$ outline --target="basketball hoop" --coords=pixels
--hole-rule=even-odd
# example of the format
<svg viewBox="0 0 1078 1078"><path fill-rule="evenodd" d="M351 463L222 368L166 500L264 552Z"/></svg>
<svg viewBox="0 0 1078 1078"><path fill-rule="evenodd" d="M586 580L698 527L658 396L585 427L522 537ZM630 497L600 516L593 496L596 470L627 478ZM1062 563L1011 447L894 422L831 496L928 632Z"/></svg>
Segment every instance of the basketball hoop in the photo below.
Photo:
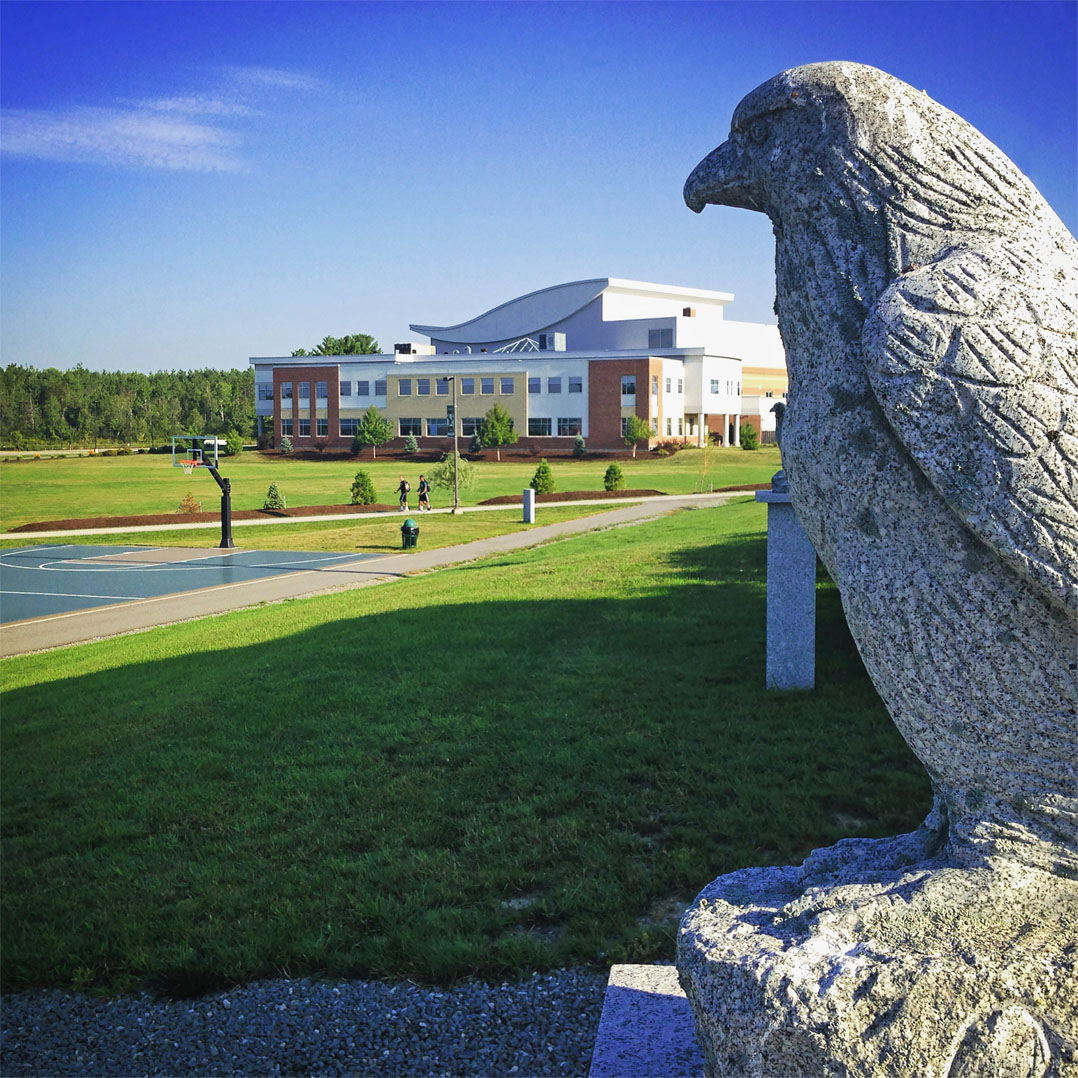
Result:
<svg viewBox="0 0 1078 1078"><path fill-rule="evenodd" d="M190 475L195 467L198 465L198 461L194 460L181 460L180 464L184 471L185 475Z"/></svg>

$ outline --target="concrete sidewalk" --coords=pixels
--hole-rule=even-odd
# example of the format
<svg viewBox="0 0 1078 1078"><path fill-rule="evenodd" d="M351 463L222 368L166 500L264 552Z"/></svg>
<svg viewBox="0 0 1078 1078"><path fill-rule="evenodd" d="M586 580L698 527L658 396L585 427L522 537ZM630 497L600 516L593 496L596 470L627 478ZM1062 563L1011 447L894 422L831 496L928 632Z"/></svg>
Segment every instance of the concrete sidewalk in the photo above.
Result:
<svg viewBox="0 0 1078 1078"><path fill-rule="evenodd" d="M108 606L9 623L0 634L0 657L29 653L153 628L260 604L366 586L413 574L539 545L567 536L642 522L681 508L716 506L745 495L743 491L711 494L654 497L602 513L458 545L430 550L415 549L317 570L301 571L264 580L242 582L195 591L123 602ZM41 539L44 534L19 533L5 538ZM80 532L65 531L62 537L73 538Z"/></svg>

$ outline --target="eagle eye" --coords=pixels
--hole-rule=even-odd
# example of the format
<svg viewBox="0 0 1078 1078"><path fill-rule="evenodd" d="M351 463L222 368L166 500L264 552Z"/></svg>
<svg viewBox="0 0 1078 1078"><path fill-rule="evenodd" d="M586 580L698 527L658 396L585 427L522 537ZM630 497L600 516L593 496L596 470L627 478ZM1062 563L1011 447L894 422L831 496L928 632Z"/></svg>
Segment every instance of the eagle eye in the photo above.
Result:
<svg viewBox="0 0 1078 1078"><path fill-rule="evenodd" d="M767 139L768 133L768 128L766 124L763 120L757 119L750 124L748 130L748 135L751 141L758 144L762 143Z"/></svg>

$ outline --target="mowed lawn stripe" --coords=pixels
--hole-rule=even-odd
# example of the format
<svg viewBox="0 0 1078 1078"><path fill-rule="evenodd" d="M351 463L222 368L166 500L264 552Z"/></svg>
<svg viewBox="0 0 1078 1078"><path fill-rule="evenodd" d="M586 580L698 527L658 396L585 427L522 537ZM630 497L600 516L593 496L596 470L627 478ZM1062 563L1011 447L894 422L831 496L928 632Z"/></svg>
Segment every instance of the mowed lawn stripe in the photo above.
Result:
<svg viewBox="0 0 1078 1078"><path fill-rule="evenodd" d="M740 503L582 537L369 590L296 601L2 663L3 987L92 987L109 992L145 986L179 994L281 973L400 977L445 984L469 975L498 976L563 965L670 958L677 913L711 877L742 865L790 862L847 834L889 834L915 826L929 806L929 783L882 708L847 633L833 586L821 577L819 689L809 694L764 693L764 519L762 506Z"/></svg>

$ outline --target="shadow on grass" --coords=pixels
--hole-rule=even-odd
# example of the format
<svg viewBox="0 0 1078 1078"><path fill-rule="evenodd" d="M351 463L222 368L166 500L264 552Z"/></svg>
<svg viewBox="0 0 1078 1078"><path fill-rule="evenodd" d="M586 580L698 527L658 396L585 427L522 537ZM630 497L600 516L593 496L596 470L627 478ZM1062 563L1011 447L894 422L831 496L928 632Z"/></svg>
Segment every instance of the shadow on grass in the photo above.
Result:
<svg viewBox="0 0 1078 1078"><path fill-rule="evenodd" d="M532 599L516 593L332 621L263 642L223 648L215 620L197 624L207 651L9 691L3 704L4 989L50 986L119 990L142 986L179 996L278 974L400 977L445 984L466 976L502 976L571 963L646 961L671 955L677 912L714 876L744 865L789 863L850 833L887 834L915 827L929 805L928 781L892 725L861 666L831 586L819 592L820 678L815 693L764 693L763 542L756 535L670 555L673 583L630 598L542 598L542 561L530 566ZM402 585L436 588L432 578Z"/></svg>

